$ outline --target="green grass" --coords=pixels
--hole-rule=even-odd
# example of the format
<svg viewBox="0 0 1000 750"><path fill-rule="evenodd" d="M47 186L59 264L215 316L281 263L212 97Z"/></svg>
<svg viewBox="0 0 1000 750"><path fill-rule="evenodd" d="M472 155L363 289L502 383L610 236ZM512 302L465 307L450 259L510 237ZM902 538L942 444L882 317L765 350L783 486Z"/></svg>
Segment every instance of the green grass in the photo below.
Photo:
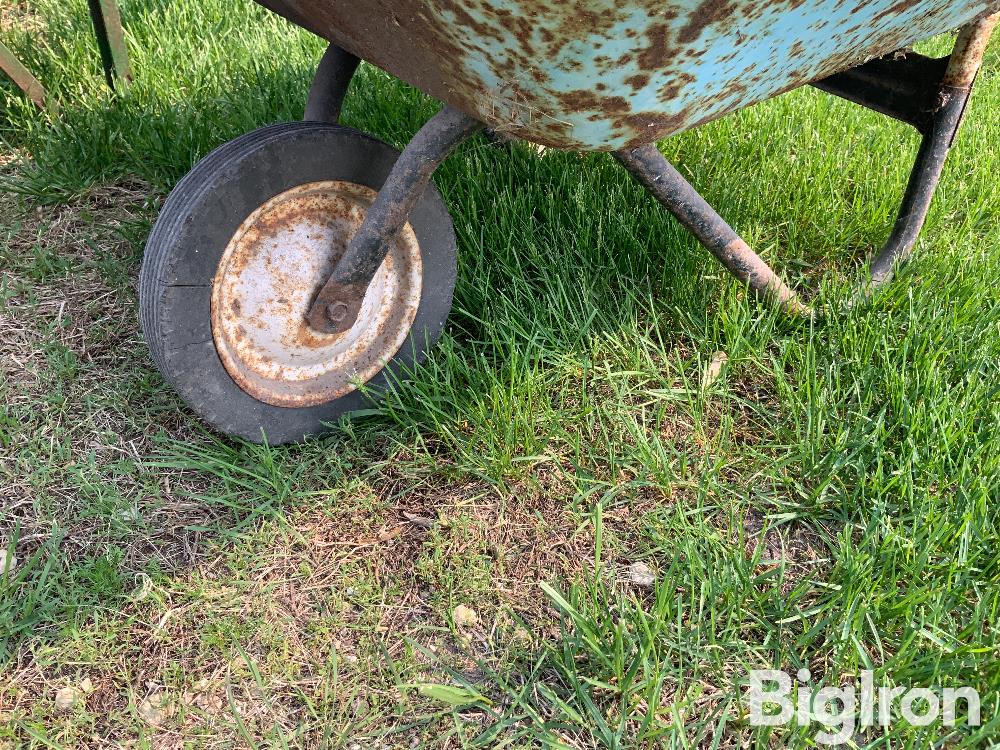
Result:
<svg viewBox="0 0 1000 750"><path fill-rule="evenodd" d="M40 113L0 81L0 134L5 150L0 201L0 543L18 562L0 581L0 748L469 746L670 747L810 747L819 728L751 728L740 699L748 668L810 669L817 684L838 685L871 668L878 684L976 687L982 695L984 727L877 728L854 738L860 748L985 747L1000 737L998 498L1000 494L1000 133L998 55L991 52L913 263L874 303L814 325L791 325L755 302L606 156L496 149L476 138L449 160L435 178L452 211L460 247L459 281L450 325L432 358L369 415L303 446L269 449L210 436L166 388L150 363L136 323L135 279L146 235L169 188L210 148L261 125L298 118L322 44L248 2L135 0L122 3L136 81L114 96L106 90L83 1L40 0L8 11L0 34L59 100L59 112ZM865 254L878 246L891 224L917 142L903 126L811 90L800 90L662 143L662 149L736 228L789 278L836 306ZM345 122L401 147L437 105L374 68L364 66L346 103ZM651 590L631 584L625 570L642 560L657 574ZM717 351L729 355L719 379L705 387L702 373ZM472 605L479 623L455 624L458 604ZM80 689L73 707L57 709L56 692ZM944 54L949 38L925 46Z"/></svg>

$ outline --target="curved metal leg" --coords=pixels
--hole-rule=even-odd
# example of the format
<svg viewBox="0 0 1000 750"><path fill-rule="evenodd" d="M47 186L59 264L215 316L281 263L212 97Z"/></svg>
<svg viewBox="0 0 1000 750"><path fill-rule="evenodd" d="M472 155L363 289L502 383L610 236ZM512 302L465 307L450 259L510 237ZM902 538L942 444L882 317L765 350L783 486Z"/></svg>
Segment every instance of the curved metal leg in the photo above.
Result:
<svg viewBox="0 0 1000 750"><path fill-rule="evenodd" d="M935 81L898 81L886 70L910 72L935 69L934 62L925 58L894 68L879 60L835 81L821 82L815 85L914 125L924 135L897 218L888 241L870 263L869 277L860 284L860 299L869 295L875 288L891 279L895 267L911 253L925 220L947 156L960 125L988 41L1000 14L981 18L961 30L953 52ZM652 144L614 154L615 158L675 216L737 278L748 285L760 297L773 299L794 315L810 314L810 309L693 188ZM921 111L911 103L915 96L929 94L929 111ZM896 95L901 101L889 104L885 95Z"/></svg>
<svg viewBox="0 0 1000 750"><path fill-rule="evenodd" d="M319 63L309 94L303 120L325 122L333 124L338 123L343 103L351 81L360 61L357 57L331 43Z"/></svg>
<svg viewBox="0 0 1000 750"><path fill-rule="evenodd" d="M762 297L774 299L794 314L808 314L809 310L799 299L797 295L747 244L664 157L653 143L632 150L617 152L613 156L696 237L732 274Z"/></svg>
<svg viewBox="0 0 1000 750"><path fill-rule="evenodd" d="M907 258L912 251L924 223L946 159L960 126L991 34L1000 18L999 13L962 28L950 58L939 91L939 107L923 137L895 225L886 244L870 264L870 280L862 290L866 295L892 278L896 266Z"/></svg>
<svg viewBox="0 0 1000 750"><path fill-rule="evenodd" d="M421 197L433 173L456 146L484 127L482 123L455 109L445 107L426 123L401 153L360 227L312 304L306 319L313 329L326 333L337 333L349 330L355 322L369 284L386 257L388 245L407 221L410 213Z"/></svg>

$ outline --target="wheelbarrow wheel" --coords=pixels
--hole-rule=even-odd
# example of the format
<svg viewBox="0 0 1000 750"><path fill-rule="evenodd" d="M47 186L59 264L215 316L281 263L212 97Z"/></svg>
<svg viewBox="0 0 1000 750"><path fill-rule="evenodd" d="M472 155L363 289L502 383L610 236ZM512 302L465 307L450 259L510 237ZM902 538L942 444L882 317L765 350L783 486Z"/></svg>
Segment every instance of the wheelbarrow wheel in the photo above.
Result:
<svg viewBox="0 0 1000 750"><path fill-rule="evenodd" d="M386 144L350 128L314 122L268 126L223 145L204 158L171 192L149 237L140 274L139 302L142 328L154 360L165 379L201 418L220 432L258 442L285 443L323 432L340 417L371 405L371 400L422 358L438 338L451 307L456 271L456 242L448 211L433 185L428 186L369 287L356 324L344 334L324 334L311 329L304 318L310 303L358 227L400 153Z"/></svg>

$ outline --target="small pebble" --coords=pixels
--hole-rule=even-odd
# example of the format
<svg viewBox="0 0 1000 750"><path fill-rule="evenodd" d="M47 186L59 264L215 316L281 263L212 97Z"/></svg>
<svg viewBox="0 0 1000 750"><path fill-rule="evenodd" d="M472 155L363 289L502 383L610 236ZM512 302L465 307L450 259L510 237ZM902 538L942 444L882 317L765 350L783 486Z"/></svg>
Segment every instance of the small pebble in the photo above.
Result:
<svg viewBox="0 0 1000 750"><path fill-rule="evenodd" d="M723 369L728 360L728 356L725 352L719 351L714 354L705 371L702 387L707 389L720 377Z"/></svg>
<svg viewBox="0 0 1000 750"><path fill-rule="evenodd" d="M168 719L172 712L172 707L166 699L165 695L158 693L148 697L142 701L138 708L138 712L142 719L151 725L158 726Z"/></svg>
<svg viewBox="0 0 1000 750"><path fill-rule="evenodd" d="M513 641L523 647L527 647L531 646L533 639L531 634L525 627L518 626L513 633Z"/></svg>
<svg viewBox="0 0 1000 750"><path fill-rule="evenodd" d="M5 549L0 549L0 575L13 571L17 563L17 559Z"/></svg>
<svg viewBox="0 0 1000 750"><path fill-rule="evenodd" d="M465 605L458 605L452 612L452 617L454 624L458 627L471 627L476 625L479 620L478 616L473 609Z"/></svg>
<svg viewBox="0 0 1000 750"><path fill-rule="evenodd" d="M642 562L638 561L628 566L627 571L628 580L633 584L641 588L652 588L655 582L655 575L649 566Z"/></svg>
<svg viewBox="0 0 1000 750"><path fill-rule="evenodd" d="M58 690L55 697L55 705L57 710L65 712L72 710L83 697L83 693L77 688L67 686Z"/></svg>
<svg viewBox="0 0 1000 750"><path fill-rule="evenodd" d="M409 513L404 511L403 515L410 523L424 530L430 530L434 525L434 519L427 517Z"/></svg>

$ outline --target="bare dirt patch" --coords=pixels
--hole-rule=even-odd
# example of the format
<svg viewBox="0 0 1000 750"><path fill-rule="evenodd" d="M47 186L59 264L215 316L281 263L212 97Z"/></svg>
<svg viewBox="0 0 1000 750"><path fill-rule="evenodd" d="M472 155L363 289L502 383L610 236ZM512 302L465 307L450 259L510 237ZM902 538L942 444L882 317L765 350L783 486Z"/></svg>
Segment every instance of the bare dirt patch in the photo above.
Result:
<svg viewBox="0 0 1000 750"><path fill-rule="evenodd" d="M781 566L785 569L782 587L783 594L791 591L799 581L807 577L821 577L830 565L829 550L815 531L801 524L796 523L777 526L769 523L766 515L759 510L750 508L743 517L742 535L737 531L732 535L735 542L741 535L744 541L744 551L747 559L758 559L758 573Z"/></svg>
<svg viewBox="0 0 1000 750"><path fill-rule="evenodd" d="M0 32L18 31L32 33L41 31L45 25L41 16L31 9L25 0L9 0L0 6Z"/></svg>

